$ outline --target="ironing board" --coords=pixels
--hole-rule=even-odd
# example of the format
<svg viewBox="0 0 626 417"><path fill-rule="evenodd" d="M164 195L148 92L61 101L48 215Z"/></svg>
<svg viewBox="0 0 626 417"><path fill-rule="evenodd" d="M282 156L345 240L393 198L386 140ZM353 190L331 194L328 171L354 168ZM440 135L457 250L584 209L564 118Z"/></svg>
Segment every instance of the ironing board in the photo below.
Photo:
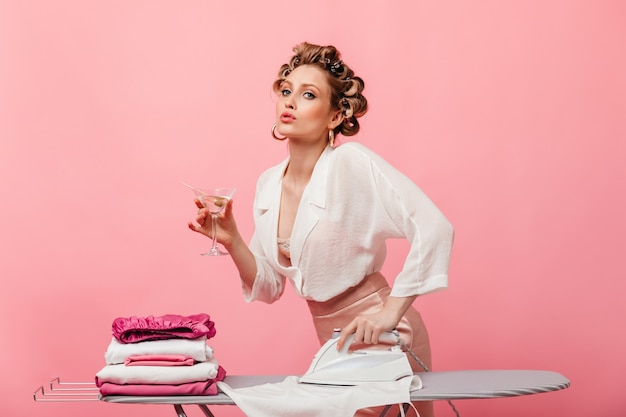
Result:
<svg viewBox="0 0 626 417"><path fill-rule="evenodd" d="M500 398L527 395L560 390L567 388L570 384L569 380L557 372L538 370L464 370L460 371L444 371L416 373L422 380L424 388L411 392L411 401ZM208 406L227 405L236 405L226 394L220 392L213 396L164 396L160 397L140 396L110 396L100 397L101 401L112 403L141 404L168 404L173 405L178 417L187 417L182 405L197 405L207 417L215 417ZM269 383L276 383L281 382L287 377L284 375L230 375L223 381L233 388L240 388Z"/></svg>

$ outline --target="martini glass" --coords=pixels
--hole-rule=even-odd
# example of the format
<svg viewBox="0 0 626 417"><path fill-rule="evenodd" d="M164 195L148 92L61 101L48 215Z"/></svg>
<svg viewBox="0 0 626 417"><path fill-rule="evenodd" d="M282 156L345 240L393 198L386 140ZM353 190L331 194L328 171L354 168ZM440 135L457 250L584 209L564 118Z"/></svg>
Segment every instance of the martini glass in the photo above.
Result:
<svg viewBox="0 0 626 417"><path fill-rule="evenodd" d="M208 210L211 215L212 227L212 245L209 251L201 255L207 256L215 256L228 255L228 252L221 251L217 246L216 231L217 233L217 217L225 208L227 204L232 197L236 190L235 188L221 187L200 188L194 187L181 181L181 183L191 189L202 203Z"/></svg>

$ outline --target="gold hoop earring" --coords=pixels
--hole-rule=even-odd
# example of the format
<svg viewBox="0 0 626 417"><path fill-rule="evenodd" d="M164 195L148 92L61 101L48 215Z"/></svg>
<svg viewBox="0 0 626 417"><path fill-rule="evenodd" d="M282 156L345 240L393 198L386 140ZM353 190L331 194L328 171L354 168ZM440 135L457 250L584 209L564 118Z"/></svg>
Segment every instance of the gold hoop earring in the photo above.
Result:
<svg viewBox="0 0 626 417"><path fill-rule="evenodd" d="M277 126L276 122L272 127L271 129L271 133L273 137L277 140L282 141L286 139L287 139L287 137L283 137L277 136L275 132Z"/></svg>
<svg viewBox="0 0 626 417"><path fill-rule="evenodd" d="M330 143L331 148L334 148L335 146L335 133L333 129L330 129L328 135L329 145Z"/></svg>

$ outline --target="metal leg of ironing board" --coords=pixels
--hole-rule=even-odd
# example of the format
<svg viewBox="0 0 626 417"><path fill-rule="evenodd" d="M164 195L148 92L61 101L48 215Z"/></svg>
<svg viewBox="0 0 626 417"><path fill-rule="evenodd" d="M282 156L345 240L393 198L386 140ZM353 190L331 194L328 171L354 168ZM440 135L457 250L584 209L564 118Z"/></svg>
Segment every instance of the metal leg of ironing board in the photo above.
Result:
<svg viewBox="0 0 626 417"><path fill-rule="evenodd" d="M215 417L213 413L210 410L205 404L197 404L206 417ZM183 409L182 405L178 404L175 404L174 407L178 417L188 417Z"/></svg>
<svg viewBox="0 0 626 417"><path fill-rule="evenodd" d="M210 410L207 405L203 404L198 404L198 406L202 411L206 417L215 417L213 413Z"/></svg>
<svg viewBox="0 0 626 417"><path fill-rule="evenodd" d="M202 411L206 417L215 417L211 411L206 405L207 404L196 404ZM178 414L178 417L187 417L187 414L185 414L185 410L183 410L183 406L179 404L174 404L174 410L176 410L176 414Z"/></svg>
<svg viewBox="0 0 626 417"><path fill-rule="evenodd" d="M391 407L391 405L386 405L383 409L379 415L379 417L385 417L389 411ZM408 412L409 406L408 404L404 404L403 407L405 415ZM398 417L401 417L402 414L401 415L399 412Z"/></svg>
<svg viewBox="0 0 626 417"><path fill-rule="evenodd" d="M187 416L183 409L182 405L178 404L174 404L174 407L178 417L187 417Z"/></svg>
<svg viewBox="0 0 626 417"><path fill-rule="evenodd" d="M386 416L388 412L391 407L390 405L386 405L381 412L379 416L380 417L384 417Z"/></svg>
<svg viewBox="0 0 626 417"><path fill-rule="evenodd" d="M408 415L410 405L408 404L403 404L402 406L404 410L404 415ZM398 417L399 417L403 414L401 414L399 412Z"/></svg>

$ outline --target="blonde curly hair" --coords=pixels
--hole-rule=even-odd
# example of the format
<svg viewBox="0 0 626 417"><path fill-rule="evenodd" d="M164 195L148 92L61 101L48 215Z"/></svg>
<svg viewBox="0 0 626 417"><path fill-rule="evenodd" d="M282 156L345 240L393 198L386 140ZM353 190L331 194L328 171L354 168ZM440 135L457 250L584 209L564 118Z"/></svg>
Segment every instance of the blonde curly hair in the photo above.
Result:
<svg viewBox="0 0 626 417"><path fill-rule="evenodd" d="M279 93L281 84L294 69L301 65L314 65L324 70L331 89L331 110L341 110L345 120L334 129L334 133L349 136L355 135L359 130L360 126L357 119L365 114L368 108L367 100L362 94L364 83L360 77L355 76L353 70L341 60L341 53L333 46L322 46L303 42L293 48L294 53L289 62L282 65L278 73L278 77L273 84L273 90Z"/></svg>

